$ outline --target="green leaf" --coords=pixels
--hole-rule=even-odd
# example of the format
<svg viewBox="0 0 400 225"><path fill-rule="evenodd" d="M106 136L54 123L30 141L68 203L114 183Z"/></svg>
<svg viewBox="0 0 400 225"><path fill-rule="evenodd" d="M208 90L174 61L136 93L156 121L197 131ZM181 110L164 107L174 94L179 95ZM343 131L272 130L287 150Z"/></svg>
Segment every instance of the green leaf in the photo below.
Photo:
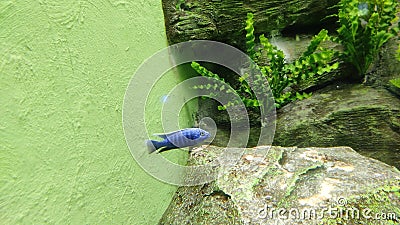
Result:
<svg viewBox="0 0 400 225"><path fill-rule="evenodd" d="M218 106L218 108L217 106L218 110L223 111L221 110L226 110L226 107L224 106Z"/></svg>
<svg viewBox="0 0 400 225"><path fill-rule="evenodd" d="M256 60L255 43L254 28L253 23L254 23L253 19L253 15L252 13L248 13L247 16L245 29L246 33L246 41L247 53L252 60Z"/></svg>
<svg viewBox="0 0 400 225"><path fill-rule="evenodd" d="M338 17L339 27L337 30L338 35L336 39L332 39L335 41L342 44L344 48L342 53L340 55L345 61L352 64L357 70L360 77L364 76L371 63L373 62L383 44L387 42L392 37L398 34L395 30L399 29L394 26L397 10L398 0L381 0L383 1L369 0L362 1L356 0L341 0L337 5L339 9ZM368 4L368 9L359 9L359 4ZM338 65L335 63L333 69Z"/></svg>

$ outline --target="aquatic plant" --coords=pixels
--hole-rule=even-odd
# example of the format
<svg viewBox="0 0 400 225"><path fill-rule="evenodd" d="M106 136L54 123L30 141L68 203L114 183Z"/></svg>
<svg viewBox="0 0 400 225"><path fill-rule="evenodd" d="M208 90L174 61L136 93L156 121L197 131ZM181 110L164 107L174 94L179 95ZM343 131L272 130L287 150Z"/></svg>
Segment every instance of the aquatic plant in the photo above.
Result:
<svg viewBox="0 0 400 225"><path fill-rule="evenodd" d="M337 14L339 26L337 30L338 36L332 39L343 45L344 49L342 56L345 62L348 62L354 66L358 73L357 79L363 79L373 61L377 56L379 50L389 39L397 34L399 30L398 26L395 26L397 6L398 5L397 0L341 0L338 4L339 9Z"/></svg>
<svg viewBox="0 0 400 225"><path fill-rule="evenodd" d="M275 99L276 105L278 108L294 100L301 100L309 97L312 93L301 93L297 91L295 86L302 82L313 78L316 74L321 75L332 71L333 70L338 68L339 64L338 62L332 63L332 60L335 54L335 51L321 47L320 44L324 41L329 39L328 32L325 30L321 30L318 34L313 37L306 51L297 59L291 63L286 63L284 53L275 46L271 44L267 38L263 35L259 37L261 45L263 46L262 50L266 55L268 59L267 65L260 67L262 73L267 79L273 93ZM292 91L285 91L289 88L292 88Z"/></svg>
<svg viewBox="0 0 400 225"><path fill-rule="evenodd" d="M393 85L398 88L400 88L400 78L396 78L388 81Z"/></svg>
<svg viewBox="0 0 400 225"><path fill-rule="evenodd" d="M185 0L178 0L175 6L176 10L183 10L181 9L185 7Z"/></svg>
<svg viewBox="0 0 400 225"><path fill-rule="evenodd" d="M218 95L215 93L224 93L228 94L232 92L232 90L223 85L220 85L214 81L217 80L225 83L225 80L216 74L208 70L196 62L191 62L191 66L196 72L205 77L209 79L210 83L198 85L194 86L194 89L198 89L211 90L209 97L215 97ZM260 105L251 89L248 85L241 76L238 81L243 84L239 89L235 91L239 96L241 100L245 105L247 107L256 107L260 106ZM225 110L227 107L238 104L233 99L226 104L222 106L218 106L218 110Z"/></svg>
<svg viewBox="0 0 400 225"><path fill-rule="evenodd" d="M253 14L248 12L247 16L245 29L246 33L246 49L247 53L252 60L257 63L257 67L261 71L261 75L266 78L270 87L275 100L275 106L279 108L288 103L295 100L301 100L310 97L312 93L301 93L297 91L295 86L305 80L313 78L316 74L321 75L338 68L338 63L332 63L333 56L335 55L335 51L324 48L319 45L329 38L327 30L322 30L316 35L312 39L306 51L297 59L291 63L286 63L284 53L275 46L270 43L268 39L263 35L259 36L259 40L262 47L257 49L255 41L253 21ZM239 95L245 106L251 108L266 104L258 102L256 96L250 86L245 80L250 74L244 74L237 79L240 85L235 91ZM209 71L196 62L192 62L191 66L202 76L224 81L221 77ZM210 89L217 90L217 87L211 85L199 85L194 88L200 89ZM261 65L262 60L266 57L268 61L263 63L266 65ZM226 109L227 105L219 106L220 110ZM266 85L255 80L254 84ZM262 88L252 87L256 89L262 90ZM229 105L235 105L232 101Z"/></svg>
<svg viewBox="0 0 400 225"><path fill-rule="evenodd" d="M253 14L252 13L248 13L247 16L245 29L246 33L245 37L246 43L246 51L250 58L254 60L255 58L256 60L255 43L254 28L253 24L254 24L253 18Z"/></svg>

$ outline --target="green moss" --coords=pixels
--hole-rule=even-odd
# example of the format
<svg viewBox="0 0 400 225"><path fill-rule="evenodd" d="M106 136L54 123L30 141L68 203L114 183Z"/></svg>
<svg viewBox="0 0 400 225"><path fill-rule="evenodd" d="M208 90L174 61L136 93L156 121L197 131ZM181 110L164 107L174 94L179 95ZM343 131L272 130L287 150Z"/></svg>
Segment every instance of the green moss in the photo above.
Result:
<svg viewBox="0 0 400 225"><path fill-rule="evenodd" d="M294 189L295 189L297 185L296 184L302 179L301 177L311 171L322 167L324 163L320 162L316 162L317 164L307 167L304 168L296 172L291 178L287 180L288 186L287 186L285 195L282 199L278 204L279 207L288 207L288 205L291 199L296 199L296 197L291 195Z"/></svg>
<svg viewBox="0 0 400 225"><path fill-rule="evenodd" d="M223 191L218 190L217 186L212 184L210 185L203 185L191 187L182 187L177 190L179 194L175 196L173 201L177 204L172 204L168 210L176 212L172 214L168 213L164 214L163 218L159 222L159 224L184 224L188 223L199 224L241 224L238 211L230 200L230 196L226 195ZM199 193L203 194L202 198L198 198Z"/></svg>
<svg viewBox="0 0 400 225"><path fill-rule="evenodd" d="M351 224L356 221L361 224L398 224L398 218L387 218L394 215L398 217L400 214L400 208L393 206L400 204L400 186L397 181L394 181L395 184L389 184L382 187L378 188L359 196L351 197L346 199L346 205L336 207L337 212L345 212L350 209L359 212L359 218L352 218L352 215L348 215L347 219L345 216L334 218L324 218L323 224ZM380 216L385 216L388 217L382 220L375 219L375 215Z"/></svg>

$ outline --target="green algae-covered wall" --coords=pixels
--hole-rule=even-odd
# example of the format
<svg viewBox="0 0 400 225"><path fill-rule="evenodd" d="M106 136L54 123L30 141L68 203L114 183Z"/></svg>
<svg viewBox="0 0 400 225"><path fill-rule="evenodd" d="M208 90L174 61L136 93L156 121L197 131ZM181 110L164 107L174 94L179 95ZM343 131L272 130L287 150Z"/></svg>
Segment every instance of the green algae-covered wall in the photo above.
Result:
<svg viewBox="0 0 400 225"><path fill-rule="evenodd" d="M121 114L125 89L136 69L143 60L167 45L165 35L161 1L153 0L118 1L114 0L71 0L67 1L57 0L6 0L0 2L0 190L0 224L156 224L167 206L177 187L160 182L144 172L132 158L124 139ZM154 123L150 123L150 130L159 130ZM178 80L169 80L166 89ZM155 92L155 99L164 94Z"/></svg>

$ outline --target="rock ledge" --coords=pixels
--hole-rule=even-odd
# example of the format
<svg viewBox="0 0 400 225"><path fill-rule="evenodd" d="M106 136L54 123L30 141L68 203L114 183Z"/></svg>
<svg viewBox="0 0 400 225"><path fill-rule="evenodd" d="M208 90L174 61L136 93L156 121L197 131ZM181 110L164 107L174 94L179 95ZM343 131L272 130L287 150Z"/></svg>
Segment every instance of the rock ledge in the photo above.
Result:
<svg viewBox="0 0 400 225"><path fill-rule="evenodd" d="M348 147L317 148L277 147L262 146L246 149L239 162L216 180L210 183L198 186L188 187L180 187L168 208L161 219L159 224L328 224L378 224L399 223L400 211L400 173L396 168L371 158L365 157ZM214 160L225 148L210 146L196 149L190 155L189 165L197 165ZM375 216L384 214L386 220L374 220ZM266 157L256 154L263 151L268 152Z"/></svg>

